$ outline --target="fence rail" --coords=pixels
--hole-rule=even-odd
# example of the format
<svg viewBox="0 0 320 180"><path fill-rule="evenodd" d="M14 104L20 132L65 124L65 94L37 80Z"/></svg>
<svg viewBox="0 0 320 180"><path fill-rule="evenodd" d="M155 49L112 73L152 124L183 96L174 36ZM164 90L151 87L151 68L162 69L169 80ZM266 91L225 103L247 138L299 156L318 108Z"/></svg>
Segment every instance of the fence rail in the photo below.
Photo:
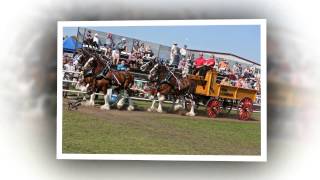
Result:
<svg viewBox="0 0 320 180"><path fill-rule="evenodd" d="M87 92L75 90L71 90L63 89L63 92L67 92L76 93L86 94ZM147 98L131 97L131 99L135 100L148 101L152 101L152 100ZM63 80L63 82L70 83L78 83L78 81L67 80ZM80 72L70 71L64 71L62 72L71 73L78 73ZM136 79L135 81L146 82L147 82L149 81ZM138 89L131 89L133 90L140 91L142 93L146 93L142 90ZM103 96L105 94L99 93L94 93L94 94ZM172 101L163 101L166 103L172 104ZM146 74L136 73L132 73L135 74L144 75ZM253 103L255 104L254 105L259 106L261 105L257 103ZM256 98L259 99L259 97ZM157 102L159 101L157 100L156 100Z"/></svg>

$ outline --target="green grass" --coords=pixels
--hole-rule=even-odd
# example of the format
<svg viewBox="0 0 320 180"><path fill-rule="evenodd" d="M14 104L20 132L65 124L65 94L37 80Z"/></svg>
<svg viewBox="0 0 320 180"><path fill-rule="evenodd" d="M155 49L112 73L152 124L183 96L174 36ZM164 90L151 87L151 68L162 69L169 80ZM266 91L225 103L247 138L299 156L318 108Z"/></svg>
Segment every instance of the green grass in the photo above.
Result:
<svg viewBox="0 0 320 180"><path fill-rule="evenodd" d="M63 115L63 153L88 153L111 154L193 154L228 155L260 155L260 121L241 122L233 119L221 118L217 118L217 120L211 120L207 118L193 118L184 116L141 112L132 112L118 111L102 112L96 115L80 111L70 111L64 110Z"/></svg>

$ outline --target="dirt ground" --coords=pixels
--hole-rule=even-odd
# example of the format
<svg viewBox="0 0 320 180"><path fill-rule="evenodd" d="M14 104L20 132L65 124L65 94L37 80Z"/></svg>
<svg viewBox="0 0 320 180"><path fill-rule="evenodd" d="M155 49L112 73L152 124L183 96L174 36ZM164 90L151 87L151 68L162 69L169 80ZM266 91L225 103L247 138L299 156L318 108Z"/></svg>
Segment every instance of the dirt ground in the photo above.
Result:
<svg viewBox="0 0 320 180"><path fill-rule="evenodd" d="M101 110L100 105L96 105L92 107L80 105L77 111L81 113L87 114L102 118L108 115L108 119L117 119L117 121L120 119L125 119L129 118L133 120L145 119L164 118L172 118L176 117L181 118L181 116L188 119L193 120L205 120L228 121L234 121L248 123L253 123L258 121L261 119L256 115L260 115L260 113L253 113L251 121L242 121L237 119L236 111L230 114L221 114L216 118L212 119L212 118L207 117L205 110L203 108L197 111L196 112L196 116L193 117L185 116L186 111L180 110L173 113L170 108L172 106L167 104L163 106L164 112L160 113L156 112L149 112L146 110L149 104L150 106L152 102L144 102L138 101L139 105L135 105L135 111L127 111L125 108L120 110L113 108L110 110ZM66 100L64 104L66 107Z"/></svg>

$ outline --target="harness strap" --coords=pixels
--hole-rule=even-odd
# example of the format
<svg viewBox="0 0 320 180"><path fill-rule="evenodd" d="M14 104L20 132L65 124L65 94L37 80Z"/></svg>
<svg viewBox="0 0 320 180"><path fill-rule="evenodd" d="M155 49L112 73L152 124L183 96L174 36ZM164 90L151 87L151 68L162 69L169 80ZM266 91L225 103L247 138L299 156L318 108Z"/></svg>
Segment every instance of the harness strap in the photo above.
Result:
<svg viewBox="0 0 320 180"><path fill-rule="evenodd" d="M167 69L176 80L178 85L178 89L181 90L181 85L180 87L181 82L180 81L168 67L167 68ZM173 85L173 87L174 87L174 86Z"/></svg>
<svg viewBox="0 0 320 180"><path fill-rule="evenodd" d="M116 81L117 81L118 85L122 85L121 84L116 76L112 73L112 75Z"/></svg>

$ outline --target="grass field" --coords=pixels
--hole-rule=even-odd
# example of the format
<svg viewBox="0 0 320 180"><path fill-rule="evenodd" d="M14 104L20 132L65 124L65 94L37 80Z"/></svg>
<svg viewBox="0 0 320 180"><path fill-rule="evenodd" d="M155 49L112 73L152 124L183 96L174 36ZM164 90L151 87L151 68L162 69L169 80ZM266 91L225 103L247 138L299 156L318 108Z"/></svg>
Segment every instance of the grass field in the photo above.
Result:
<svg viewBox="0 0 320 180"><path fill-rule="evenodd" d="M76 111L63 110L63 153L88 153L111 154L190 154L231 155L260 155L260 113L254 113L252 121L245 122L236 120L234 116L218 118L213 120L203 116L190 117L167 113L154 113L142 111L151 103L145 102L138 102L138 111L131 112L115 110L107 111L103 111L96 107L81 107ZM200 110L199 114L204 113ZM167 104L166 108L170 107Z"/></svg>

